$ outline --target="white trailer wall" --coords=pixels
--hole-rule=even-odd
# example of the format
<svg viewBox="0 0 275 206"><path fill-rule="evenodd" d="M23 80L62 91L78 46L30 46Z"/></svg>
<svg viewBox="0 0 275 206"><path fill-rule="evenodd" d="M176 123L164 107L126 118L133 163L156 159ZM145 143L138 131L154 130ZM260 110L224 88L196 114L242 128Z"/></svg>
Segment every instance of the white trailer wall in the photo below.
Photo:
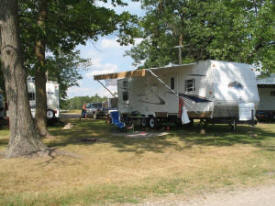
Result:
<svg viewBox="0 0 275 206"><path fill-rule="evenodd" d="M258 107L258 110L264 110L271 111L275 111L275 86L274 84L274 88L267 88L263 87L262 89L260 86L259 90L260 100L261 100Z"/></svg>

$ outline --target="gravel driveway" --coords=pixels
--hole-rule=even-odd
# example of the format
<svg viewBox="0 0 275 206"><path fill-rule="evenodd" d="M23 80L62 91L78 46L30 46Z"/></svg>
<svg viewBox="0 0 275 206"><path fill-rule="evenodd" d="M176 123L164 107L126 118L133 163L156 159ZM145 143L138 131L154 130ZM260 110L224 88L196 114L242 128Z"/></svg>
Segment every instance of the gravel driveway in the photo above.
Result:
<svg viewBox="0 0 275 206"><path fill-rule="evenodd" d="M198 196L195 198L188 200L182 200L176 197L168 197L162 200L152 201L149 200L141 204L136 204L139 206L275 206L275 184L270 186L265 186L243 190L237 190L230 192L222 192L205 195ZM126 204L127 206L132 204Z"/></svg>

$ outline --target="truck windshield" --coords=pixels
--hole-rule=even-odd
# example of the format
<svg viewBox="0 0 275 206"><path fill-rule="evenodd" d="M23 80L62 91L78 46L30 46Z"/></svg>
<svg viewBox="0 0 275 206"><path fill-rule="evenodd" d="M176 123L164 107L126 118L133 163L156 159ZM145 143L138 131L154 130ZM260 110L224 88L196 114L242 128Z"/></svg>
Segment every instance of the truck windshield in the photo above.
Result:
<svg viewBox="0 0 275 206"><path fill-rule="evenodd" d="M93 107L98 109L102 108L102 103L96 103L92 104Z"/></svg>

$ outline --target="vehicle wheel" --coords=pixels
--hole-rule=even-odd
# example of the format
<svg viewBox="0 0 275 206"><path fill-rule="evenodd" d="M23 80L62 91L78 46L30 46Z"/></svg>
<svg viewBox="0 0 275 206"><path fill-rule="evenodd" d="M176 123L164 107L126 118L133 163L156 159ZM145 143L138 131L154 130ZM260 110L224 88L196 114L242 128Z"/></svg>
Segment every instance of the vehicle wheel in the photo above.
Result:
<svg viewBox="0 0 275 206"><path fill-rule="evenodd" d="M97 113L94 113L93 115L93 119L97 119Z"/></svg>
<svg viewBox="0 0 275 206"><path fill-rule="evenodd" d="M155 118L151 117L151 119L150 117L148 123L150 128L153 129L157 127L157 122Z"/></svg>
<svg viewBox="0 0 275 206"><path fill-rule="evenodd" d="M144 118L142 119L141 120L141 127L145 128L147 125L147 120L148 119Z"/></svg>
<svg viewBox="0 0 275 206"><path fill-rule="evenodd" d="M53 119L54 117L54 111L50 110L47 110L47 114L46 114L48 119Z"/></svg>

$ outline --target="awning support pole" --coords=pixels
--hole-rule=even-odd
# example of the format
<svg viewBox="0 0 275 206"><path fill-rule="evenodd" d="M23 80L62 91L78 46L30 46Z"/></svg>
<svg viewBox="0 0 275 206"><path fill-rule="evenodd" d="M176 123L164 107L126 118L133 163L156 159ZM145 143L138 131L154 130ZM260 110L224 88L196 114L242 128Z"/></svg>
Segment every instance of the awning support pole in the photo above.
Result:
<svg viewBox="0 0 275 206"><path fill-rule="evenodd" d="M164 86L175 95L175 96L180 97L179 94L172 89L158 76L151 70L150 69L146 69L147 71L151 73L152 77L153 76ZM193 101L190 103L192 103L191 107L192 106L194 105ZM191 104L186 101L185 102L187 104ZM181 97L185 99L187 98L183 97Z"/></svg>
<svg viewBox="0 0 275 206"><path fill-rule="evenodd" d="M149 69L146 70L149 71L151 74L153 76L163 85L176 96L179 97L179 95L172 89L158 76L151 70Z"/></svg>
<svg viewBox="0 0 275 206"><path fill-rule="evenodd" d="M110 93L113 97L116 97L116 95L111 92L100 80L96 80Z"/></svg>

